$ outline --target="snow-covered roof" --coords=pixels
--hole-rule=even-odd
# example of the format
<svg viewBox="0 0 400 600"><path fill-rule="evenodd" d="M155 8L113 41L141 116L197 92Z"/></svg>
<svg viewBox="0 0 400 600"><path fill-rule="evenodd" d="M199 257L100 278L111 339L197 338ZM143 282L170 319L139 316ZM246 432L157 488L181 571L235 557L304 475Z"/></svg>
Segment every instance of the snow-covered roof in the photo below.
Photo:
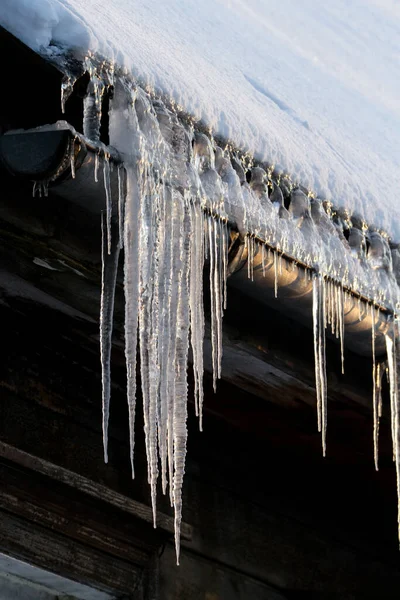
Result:
<svg viewBox="0 0 400 600"><path fill-rule="evenodd" d="M2 0L0 4L0 23L36 51L55 53L57 46L72 49L78 54L96 52L126 68L136 77L166 94L219 134L264 160L289 173L298 181L334 203L364 217L367 221L381 227L400 241L400 205L397 199L400 188L400 5L397 0L335 0L323 3L312 0L174 0L115 0L107 3L101 0Z"/></svg>

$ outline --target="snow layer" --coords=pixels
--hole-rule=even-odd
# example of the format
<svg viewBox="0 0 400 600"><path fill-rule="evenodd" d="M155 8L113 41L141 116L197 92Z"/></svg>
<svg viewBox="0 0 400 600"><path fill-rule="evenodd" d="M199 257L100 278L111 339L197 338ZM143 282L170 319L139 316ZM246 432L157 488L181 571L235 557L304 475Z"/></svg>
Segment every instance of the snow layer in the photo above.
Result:
<svg viewBox="0 0 400 600"><path fill-rule="evenodd" d="M334 0L324 3L311 0L159 0L115 0L107 3L101 0L0 0L0 23L35 50L50 53L55 46L72 48L76 53L97 52L131 71L134 76L170 96L186 110L237 145L270 162L333 203L363 216L368 222L383 228L400 242L400 204L397 199L400 189L400 3L396 0Z"/></svg>

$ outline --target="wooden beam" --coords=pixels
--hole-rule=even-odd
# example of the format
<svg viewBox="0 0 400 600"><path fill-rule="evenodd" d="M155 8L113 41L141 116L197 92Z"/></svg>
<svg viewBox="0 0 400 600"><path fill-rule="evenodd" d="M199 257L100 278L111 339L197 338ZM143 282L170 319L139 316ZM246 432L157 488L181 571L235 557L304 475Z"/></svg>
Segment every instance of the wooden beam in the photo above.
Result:
<svg viewBox="0 0 400 600"><path fill-rule="evenodd" d="M83 476L51 463L45 460L18 449L4 442L0 442L0 457L4 458L16 464L39 473L91 496L144 521L149 523L153 523L153 517L151 508L141 503L116 492ZM157 525L163 530L171 534L174 532L174 519L162 513L157 512ZM181 538L188 541L192 540L192 528L187 523L182 523L181 528Z"/></svg>

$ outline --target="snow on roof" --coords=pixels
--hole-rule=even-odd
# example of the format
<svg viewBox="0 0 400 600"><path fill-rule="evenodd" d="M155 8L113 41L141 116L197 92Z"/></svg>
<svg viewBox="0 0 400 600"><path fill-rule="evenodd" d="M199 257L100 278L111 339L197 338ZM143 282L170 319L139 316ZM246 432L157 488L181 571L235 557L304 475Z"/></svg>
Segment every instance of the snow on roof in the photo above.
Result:
<svg viewBox="0 0 400 600"><path fill-rule="evenodd" d="M134 76L169 96L218 134L291 175L298 181L334 203L364 217L368 222L383 228L400 242L400 101L400 3L396 0L335 0L323 3L312 0L159 0L152 2L140 0L0 0L0 23L36 51L51 53L55 46L72 49L79 55L88 51L97 52L131 71Z"/></svg>

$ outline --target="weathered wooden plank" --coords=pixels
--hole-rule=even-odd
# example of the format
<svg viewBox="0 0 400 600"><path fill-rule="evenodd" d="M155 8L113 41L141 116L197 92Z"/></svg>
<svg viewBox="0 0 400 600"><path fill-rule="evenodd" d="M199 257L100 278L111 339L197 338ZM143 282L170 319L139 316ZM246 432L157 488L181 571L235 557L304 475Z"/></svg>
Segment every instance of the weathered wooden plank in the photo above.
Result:
<svg viewBox="0 0 400 600"><path fill-rule="evenodd" d="M132 563L115 558L108 554L91 549L87 549L83 544L63 536L57 535L45 528L26 521L19 517L2 512L0 520L0 549L3 553L28 562L39 567L107 592L132 594L140 580L140 570L135 569Z"/></svg>
<svg viewBox="0 0 400 600"><path fill-rule="evenodd" d="M51 463L41 458L34 456L0 441L0 456L17 464L58 481L97 499L101 500L112 506L149 523L153 523L152 510L145 505L130 498L128 498L114 491L83 476ZM169 533L174 533L174 522L172 518L160 512L157 515L157 526ZM182 539L190 540L192 536L192 528L187 524L182 522L181 531Z"/></svg>
<svg viewBox="0 0 400 600"><path fill-rule="evenodd" d="M52 503L49 502L50 493L37 481L27 478L26 485L28 489L36 488L33 494L29 495L26 491L18 489L15 485L10 484L10 473L0 464L0 475L2 482L2 486L0 490L0 510L4 510L37 524L76 540L86 545L100 550L138 565L146 565L152 550L150 546L148 548L145 540L133 539L123 539L123 527L121 523L121 535L117 536L113 526L109 521L110 517L106 512L102 515L104 519L104 524L91 518L87 511L86 515L76 514L77 506L68 497L63 506L61 497L57 499L58 504L50 505L56 500L52 498ZM85 515L88 521L82 521Z"/></svg>

